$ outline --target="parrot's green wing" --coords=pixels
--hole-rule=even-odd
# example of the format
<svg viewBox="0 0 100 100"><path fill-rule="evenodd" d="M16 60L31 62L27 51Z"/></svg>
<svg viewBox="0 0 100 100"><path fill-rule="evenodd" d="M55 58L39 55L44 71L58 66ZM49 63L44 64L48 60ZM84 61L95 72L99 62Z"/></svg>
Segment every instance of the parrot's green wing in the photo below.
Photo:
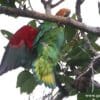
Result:
<svg viewBox="0 0 100 100"><path fill-rule="evenodd" d="M39 42L38 47L38 56L35 62L34 61L35 71L36 75L39 80L43 82L48 86L53 87L56 85L55 80L54 72L55 66L56 66L58 61L59 61L59 54L62 46L64 42L64 29L62 27L58 27L56 24L55 27L47 29L49 30L44 32L42 37ZM50 26L50 24L49 23L49 27L50 27L52 27L52 23L51 26ZM47 30L46 28L45 30Z"/></svg>

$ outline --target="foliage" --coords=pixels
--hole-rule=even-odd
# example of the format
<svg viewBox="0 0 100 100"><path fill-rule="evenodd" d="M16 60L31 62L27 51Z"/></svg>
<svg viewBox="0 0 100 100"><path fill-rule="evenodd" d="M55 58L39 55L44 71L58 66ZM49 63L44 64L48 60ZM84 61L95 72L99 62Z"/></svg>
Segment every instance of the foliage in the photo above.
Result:
<svg viewBox="0 0 100 100"><path fill-rule="evenodd" d="M1 32L4 36L5 37L9 40L11 38L12 34L12 33L5 30L1 30Z"/></svg>
<svg viewBox="0 0 100 100"><path fill-rule="evenodd" d="M74 80L74 79L70 77L75 74L73 73L66 76L64 73L61 76L60 73L63 72L61 68L62 67L57 64L58 61L63 60L68 64L65 66L66 72L70 73L69 69L69 67L72 72L76 65L79 69L83 69L84 67L88 65L91 60L92 54L86 47L84 39L82 39L79 37L75 37L76 32L77 34L77 29L73 27L69 26L58 26L57 24L49 22L45 21L47 22L44 22L38 26L39 30L40 30L38 35L36 39L35 38L35 42L37 46L37 50L38 54L36 59L37 60L33 61L33 69L35 73L35 75L29 72L30 71L25 71L21 72L18 76L17 83L17 87L20 87L21 93L25 92L27 93L31 93L37 85L43 82L46 84L44 85L54 88L56 84L59 88L58 82L59 83L61 84L64 83L65 85L64 89L65 88L67 90L65 95L73 95L77 93L77 91L73 88L72 84ZM90 34L88 34L89 40L90 38L91 43L94 43L97 39L97 37ZM9 40L12 34L9 32L5 30L1 30L1 31L3 35L7 35L7 37ZM36 26L35 22L34 20L27 23L30 25ZM65 58L65 54L67 53L67 55ZM95 45L97 45L96 42ZM95 47L94 44L93 46ZM98 48L97 50L99 50ZM57 81L58 83L56 83ZM61 90L60 92L62 92ZM99 46L98 47L99 49Z"/></svg>
<svg viewBox="0 0 100 100"><path fill-rule="evenodd" d="M37 84L35 78L34 80L33 74L32 74L28 71L24 70L26 71L22 71L18 76L17 83L17 88L20 87L20 89L21 93L25 92L29 94L30 93L31 93Z"/></svg>
<svg viewBox="0 0 100 100"><path fill-rule="evenodd" d="M0 0L0 4L3 6L14 7L15 7L15 1L17 0Z"/></svg>
<svg viewBox="0 0 100 100"><path fill-rule="evenodd" d="M17 7L16 4L17 2L19 5L20 6L25 6L23 4L27 1L25 0L0 0L0 5L9 7L13 7L13 8Z"/></svg>

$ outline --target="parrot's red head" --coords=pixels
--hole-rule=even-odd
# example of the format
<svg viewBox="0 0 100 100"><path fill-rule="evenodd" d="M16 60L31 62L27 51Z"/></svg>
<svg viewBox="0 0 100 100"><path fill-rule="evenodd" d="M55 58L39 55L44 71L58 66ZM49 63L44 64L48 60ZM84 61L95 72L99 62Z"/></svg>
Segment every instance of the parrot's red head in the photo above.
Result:
<svg viewBox="0 0 100 100"><path fill-rule="evenodd" d="M10 41L10 45L13 46L17 47L24 43L27 47L31 49L33 45L35 39L38 33L38 29L37 28L33 28L32 26L27 25L25 26L24 26L17 31L11 38Z"/></svg>

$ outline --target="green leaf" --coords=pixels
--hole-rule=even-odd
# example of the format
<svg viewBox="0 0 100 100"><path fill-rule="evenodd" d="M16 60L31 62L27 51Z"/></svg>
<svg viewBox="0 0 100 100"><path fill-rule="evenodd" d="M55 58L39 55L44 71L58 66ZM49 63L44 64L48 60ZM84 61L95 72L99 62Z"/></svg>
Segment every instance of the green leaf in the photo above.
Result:
<svg viewBox="0 0 100 100"><path fill-rule="evenodd" d="M36 20L32 20L27 24L33 27L37 27Z"/></svg>
<svg viewBox="0 0 100 100"><path fill-rule="evenodd" d="M94 48L95 50L100 51L100 46L94 42L91 43L91 44Z"/></svg>
<svg viewBox="0 0 100 100"><path fill-rule="evenodd" d="M75 35L77 31L77 29L72 26L68 25L66 25L65 28L65 37L68 43L69 42L73 39L73 38Z"/></svg>
<svg viewBox="0 0 100 100"><path fill-rule="evenodd" d="M17 0L0 0L0 4L3 6L14 7L15 7L15 1Z"/></svg>
<svg viewBox="0 0 100 100"><path fill-rule="evenodd" d="M34 82L33 77L31 77L25 81L26 82L22 84L24 85L21 86L21 93L26 92L28 94L30 94L36 86L37 85L35 81Z"/></svg>
<svg viewBox="0 0 100 100"><path fill-rule="evenodd" d="M87 66L87 63L88 65L91 59L92 56L93 58L93 54L87 47L84 40L82 39L81 39L77 41L76 44L71 47L70 45L69 45L69 49L66 50L68 61L67 59L67 63L71 66L80 66L81 68ZM69 43L68 43L66 44L71 44Z"/></svg>
<svg viewBox="0 0 100 100"><path fill-rule="evenodd" d="M94 33L88 33L88 35L87 35L89 39L89 41L90 41L92 46L93 46L95 50L100 51L100 46L99 45L95 43L98 38L98 36L93 34Z"/></svg>
<svg viewBox="0 0 100 100"><path fill-rule="evenodd" d="M21 87L26 80L29 79L30 75L31 74L27 71L23 71L18 75L17 80L17 87Z"/></svg>
<svg viewBox="0 0 100 100"><path fill-rule="evenodd" d="M83 48L79 47L75 47L77 48L74 48L69 52L68 57L70 57L70 60L68 60L68 64L71 65L73 65L76 66L74 65L79 66L83 66L88 63L89 63L89 62L91 58L91 57L88 51L87 51Z"/></svg>
<svg viewBox="0 0 100 100"><path fill-rule="evenodd" d="M17 81L17 87L20 87L21 93L25 92L29 94L30 93L31 93L37 84L35 80L34 79L33 75L28 71L24 70L26 71L22 71L18 76Z"/></svg>
<svg viewBox="0 0 100 100"><path fill-rule="evenodd" d="M88 33L88 35L87 35L89 39L91 42L95 42L98 38L98 36L93 34L94 33Z"/></svg>
<svg viewBox="0 0 100 100"><path fill-rule="evenodd" d="M1 32L4 36L5 37L9 40L11 39L9 38L11 38L13 34L10 32L6 30L1 30Z"/></svg>

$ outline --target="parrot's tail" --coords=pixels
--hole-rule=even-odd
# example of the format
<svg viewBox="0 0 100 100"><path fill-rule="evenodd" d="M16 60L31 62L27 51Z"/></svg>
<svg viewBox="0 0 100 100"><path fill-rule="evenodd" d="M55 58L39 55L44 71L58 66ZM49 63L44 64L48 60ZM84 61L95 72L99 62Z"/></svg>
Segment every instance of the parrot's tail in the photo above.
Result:
<svg viewBox="0 0 100 100"><path fill-rule="evenodd" d="M0 69L0 75L1 75L7 72L17 68L17 66L9 66L12 64L8 63L10 64L4 62L2 64L1 62Z"/></svg>

